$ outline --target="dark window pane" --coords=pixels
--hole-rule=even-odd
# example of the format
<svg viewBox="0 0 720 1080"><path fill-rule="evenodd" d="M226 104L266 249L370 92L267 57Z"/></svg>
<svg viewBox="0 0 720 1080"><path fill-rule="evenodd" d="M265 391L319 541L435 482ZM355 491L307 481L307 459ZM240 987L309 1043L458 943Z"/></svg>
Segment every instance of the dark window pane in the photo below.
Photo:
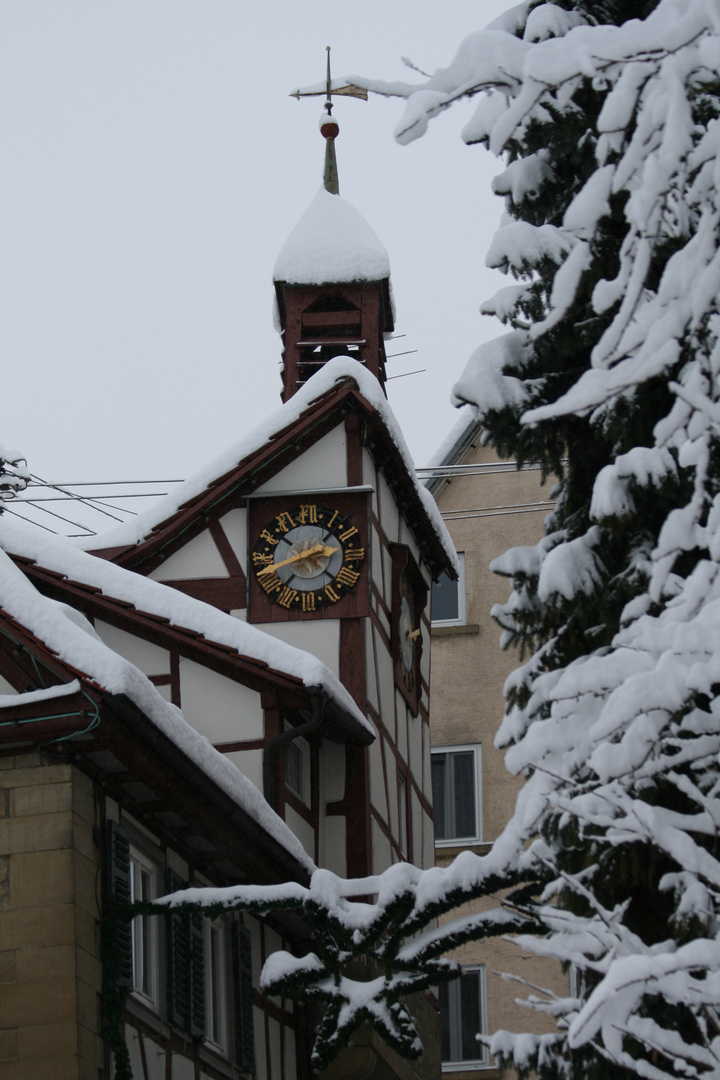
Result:
<svg viewBox="0 0 720 1080"><path fill-rule="evenodd" d="M480 976L478 972L472 972L460 977L462 1048L462 1061L481 1059L482 1054L482 1047L477 1041L476 1036L481 1030L480 993Z"/></svg>
<svg viewBox="0 0 720 1080"><path fill-rule="evenodd" d="M445 807L446 789L446 754L433 754L432 759L432 779L434 814L435 832L436 839L440 840L447 839Z"/></svg>
<svg viewBox="0 0 720 1080"><path fill-rule="evenodd" d="M431 617L433 621L457 620L459 616L459 604L458 581L452 581L446 573L442 573L438 581L432 584L431 603Z"/></svg>
<svg viewBox="0 0 720 1080"><path fill-rule="evenodd" d="M449 985L446 981L439 986L439 1000L441 1027L442 1036L441 1043L441 1057L443 1061L451 1061L451 1055L450 1028L451 1021L450 1014L449 991Z"/></svg>
<svg viewBox="0 0 720 1080"><path fill-rule="evenodd" d="M458 838L475 836L476 832L474 752L460 752L452 755L452 761L454 769L454 813L455 818L453 836Z"/></svg>

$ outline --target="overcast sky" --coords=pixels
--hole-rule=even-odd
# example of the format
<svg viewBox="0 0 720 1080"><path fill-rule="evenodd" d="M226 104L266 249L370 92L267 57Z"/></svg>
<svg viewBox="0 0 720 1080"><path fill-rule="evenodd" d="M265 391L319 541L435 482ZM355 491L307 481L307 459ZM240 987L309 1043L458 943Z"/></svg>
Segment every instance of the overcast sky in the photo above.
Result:
<svg viewBox="0 0 720 1080"><path fill-rule="evenodd" d="M332 45L333 74L413 79L399 58L406 55L425 71L448 64L464 35L482 27L509 3L500 0L377 0L320 2L303 0L3 0L0 10L0 329L3 422L0 443L23 451L34 474L56 481L185 477L232 443L279 404L280 339L272 326L272 268L279 249L321 183L324 143L317 129L322 99L292 100L289 90L324 78L325 45ZM418 465L423 465L455 419L449 391L475 345L501 332L499 324L478 314L479 303L504 283L484 268L484 254L502 209L489 184L501 166L482 149L464 147L459 132L474 106L464 102L432 123L425 138L401 148L391 138L403 103L373 97L367 102L338 98L334 113L341 129L337 145L341 194L358 208L389 251L400 338L388 352L418 351L389 361L390 375L426 367L427 372L389 382L389 395Z"/></svg>

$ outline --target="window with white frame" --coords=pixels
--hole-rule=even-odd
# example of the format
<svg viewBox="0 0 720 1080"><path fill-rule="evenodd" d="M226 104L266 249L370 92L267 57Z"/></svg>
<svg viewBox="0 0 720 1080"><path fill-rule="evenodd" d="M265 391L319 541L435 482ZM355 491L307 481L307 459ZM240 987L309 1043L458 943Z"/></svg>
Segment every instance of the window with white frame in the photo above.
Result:
<svg viewBox="0 0 720 1080"><path fill-rule="evenodd" d="M157 920L149 916L137 916L132 920L131 938L132 960L132 990L153 1005L157 1005ZM152 900L156 895L157 869L153 862L142 852L131 845L129 865L131 902Z"/></svg>
<svg viewBox="0 0 720 1080"><path fill-rule="evenodd" d="M225 923L220 920L213 921L205 919L205 1040L221 1051L226 1051L228 1047L227 1014L227 992L228 978L226 968L226 960L227 948Z"/></svg>
<svg viewBox="0 0 720 1080"><path fill-rule="evenodd" d="M311 803L311 763L310 746L304 738L290 740L285 746L285 782L287 787L297 795L300 800L309 807Z"/></svg>
<svg viewBox="0 0 720 1080"><path fill-rule="evenodd" d="M479 843L482 839L481 806L481 748L479 744L471 745L432 748L432 779L436 844Z"/></svg>
<svg viewBox="0 0 720 1080"><path fill-rule="evenodd" d="M431 600L431 617L433 626L462 625L466 623L465 557L463 553L457 553L459 563L457 580L452 580L448 574L443 572L437 581L432 583Z"/></svg>
<svg viewBox="0 0 720 1080"><path fill-rule="evenodd" d="M487 1028L485 978L485 966L481 965L476 967L465 967L460 978L441 984L439 998L442 1034L441 1052L443 1071L456 1071L488 1065L488 1051L477 1038L477 1034L484 1034Z"/></svg>

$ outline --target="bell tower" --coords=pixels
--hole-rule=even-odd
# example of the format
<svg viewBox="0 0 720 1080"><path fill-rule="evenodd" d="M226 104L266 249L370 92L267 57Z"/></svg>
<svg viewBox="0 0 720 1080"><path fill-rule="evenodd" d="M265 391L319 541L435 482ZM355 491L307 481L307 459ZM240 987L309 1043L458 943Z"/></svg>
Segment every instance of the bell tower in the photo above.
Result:
<svg viewBox="0 0 720 1080"><path fill-rule="evenodd" d="M274 275L278 315L283 342L282 401L287 401L318 369L335 356L346 355L368 367L385 390L386 370L385 338L394 328L389 261L385 248L357 210L340 197L335 143L340 128L333 117L328 53L327 98L319 129L325 140L324 184L286 241L276 263Z"/></svg>

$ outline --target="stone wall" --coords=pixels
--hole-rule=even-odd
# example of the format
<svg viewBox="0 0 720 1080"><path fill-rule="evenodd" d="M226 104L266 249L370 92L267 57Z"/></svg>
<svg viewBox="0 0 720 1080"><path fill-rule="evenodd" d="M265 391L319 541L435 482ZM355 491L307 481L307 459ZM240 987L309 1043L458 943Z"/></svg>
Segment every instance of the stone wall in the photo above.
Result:
<svg viewBox="0 0 720 1080"><path fill-rule="evenodd" d="M100 889L98 854L92 833L97 819L92 782L70 764L47 763L35 754L0 758L0 986L0 1074L4 1080L35 1080L46 1076L56 1080L96 1080L103 1075L103 1048L99 1033L101 972L99 954L100 932L97 899Z"/></svg>

